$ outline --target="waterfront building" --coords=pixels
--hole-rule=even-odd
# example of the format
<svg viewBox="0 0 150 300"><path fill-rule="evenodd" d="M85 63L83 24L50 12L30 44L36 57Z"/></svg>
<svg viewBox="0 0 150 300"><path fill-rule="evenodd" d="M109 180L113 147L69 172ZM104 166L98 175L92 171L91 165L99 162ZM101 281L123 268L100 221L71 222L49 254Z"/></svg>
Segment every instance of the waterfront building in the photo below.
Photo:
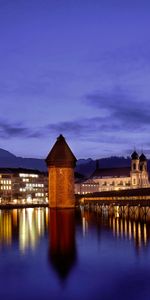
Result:
<svg viewBox="0 0 150 300"><path fill-rule="evenodd" d="M46 173L35 170L19 168L0 168L0 203L22 203L20 204L27 203L43 203L48 201L48 190L47 175Z"/></svg>
<svg viewBox="0 0 150 300"><path fill-rule="evenodd" d="M113 168L100 168L97 162L96 169L92 175L91 178L95 182L99 184L99 191L104 191L119 190L126 189L141 188L148 187L149 185L149 178L147 166L147 159L145 155L142 153L139 157L138 152L134 151L131 156L131 166L129 167Z"/></svg>
<svg viewBox="0 0 150 300"><path fill-rule="evenodd" d="M86 179L88 180L81 179L83 180L79 179L75 181L75 194L85 194L97 192L99 191L99 183L94 181L93 179Z"/></svg>

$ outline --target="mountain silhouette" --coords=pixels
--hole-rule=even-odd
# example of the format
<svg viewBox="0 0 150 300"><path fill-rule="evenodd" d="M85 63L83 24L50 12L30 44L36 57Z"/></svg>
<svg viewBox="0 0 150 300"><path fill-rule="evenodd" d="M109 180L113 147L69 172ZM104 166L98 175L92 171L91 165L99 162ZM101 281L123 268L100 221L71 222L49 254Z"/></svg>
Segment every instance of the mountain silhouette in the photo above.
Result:
<svg viewBox="0 0 150 300"><path fill-rule="evenodd" d="M3 168L19 168L36 169L42 171L46 171L47 169L46 164L44 160L45 159L27 158L18 157L11 153L5 150L0 148L0 167Z"/></svg>
<svg viewBox="0 0 150 300"><path fill-rule="evenodd" d="M0 148L0 168L19 168L36 169L40 171L46 171L47 167L44 159L28 158L18 157L6 150ZM130 157L124 158L126 157L118 157L115 156L111 157L98 159L99 165L100 168L129 167L130 165ZM90 158L86 159L79 159L76 166L75 171L87 177L89 177L94 171L96 167L96 161L98 160L94 160ZM150 171L150 161L148 161L148 168Z"/></svg>

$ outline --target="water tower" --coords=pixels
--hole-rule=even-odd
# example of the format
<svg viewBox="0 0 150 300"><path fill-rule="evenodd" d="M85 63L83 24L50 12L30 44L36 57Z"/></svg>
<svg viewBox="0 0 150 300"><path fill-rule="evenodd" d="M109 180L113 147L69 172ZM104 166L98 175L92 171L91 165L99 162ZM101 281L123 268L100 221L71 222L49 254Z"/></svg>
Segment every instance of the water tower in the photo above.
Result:
<svg viewBox="0 0 150 300"><path fill-rule="evenodd" d="M52 208L72 208L75 206L74 183L74 170L76 163L76 158L74 155L66 142L65 138L61 135L60 135L49 153L46 159L46 161L48 168L48 181L49 203L49 207Z"/></svg>

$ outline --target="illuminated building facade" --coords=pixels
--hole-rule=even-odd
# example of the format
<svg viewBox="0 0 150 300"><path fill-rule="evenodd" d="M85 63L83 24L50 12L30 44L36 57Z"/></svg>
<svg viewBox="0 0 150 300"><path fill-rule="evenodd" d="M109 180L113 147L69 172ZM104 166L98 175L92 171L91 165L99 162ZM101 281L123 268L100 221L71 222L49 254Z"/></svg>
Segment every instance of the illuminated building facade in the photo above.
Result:
<svg viewBox="0 0 150 300"><path fill-rule="evenodd" d="M117 168L107 168L103 169L99 168L98 164L94 173L93 173L91 177L95 182L99 184L99 191L104 191L119 190L126 189L141 188L148 187L149 185L149 176L147 168L147 160L146 156L142 153L140 157L135 151L134 151L131 156L131 167Z"/></svg>
<svg viewBox="0 0 150 300"><path fill-rule="evenodd" d="M47 201L48 197L48 192L47 175L46 173L35 170L28 169L24 169L2 168L4 169L0 169L0 202L3 203L42 203Z"/></svg>
<svg viewBox="0 0 150 300"><path fill-rule="evenodd" d="M75 194L85 194L97 192L99 191L99 183L98 183L91 179L85 180L81 179L83 180L79 180L75 182Z"/></svg>

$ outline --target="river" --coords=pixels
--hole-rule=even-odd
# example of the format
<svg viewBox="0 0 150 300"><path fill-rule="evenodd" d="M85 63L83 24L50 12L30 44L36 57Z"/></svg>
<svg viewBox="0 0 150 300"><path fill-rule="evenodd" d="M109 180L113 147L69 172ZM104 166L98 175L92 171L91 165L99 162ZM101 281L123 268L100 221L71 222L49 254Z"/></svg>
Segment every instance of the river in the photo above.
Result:
<svg viewBox="0 0 150 300"><path fill-rule="evenodd" d="M28 208L24 209L0 210L0 299L6 300L13 299L19 300L32 299L55 299L71 300L84 299L103 299L101 300L121 299L144 300L149 299L150 291L150 223L145 221L132 218L123 218L118 215L110 215L90 211L80 210L50 210L47 208Z"/></svg>

